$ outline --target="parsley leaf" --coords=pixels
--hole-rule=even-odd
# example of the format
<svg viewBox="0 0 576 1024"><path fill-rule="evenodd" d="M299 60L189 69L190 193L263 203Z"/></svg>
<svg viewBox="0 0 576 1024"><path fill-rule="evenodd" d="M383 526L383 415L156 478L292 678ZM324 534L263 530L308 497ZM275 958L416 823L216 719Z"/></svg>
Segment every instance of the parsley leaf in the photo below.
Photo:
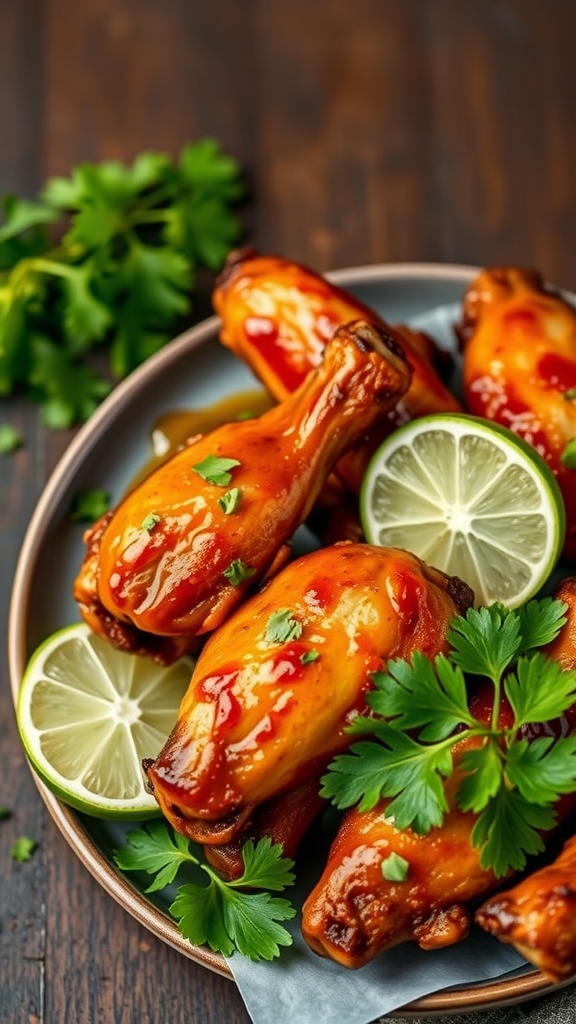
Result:
<svg viewBox="0 0 576 1024"><path fill-rule="evenodd" d="M268 620L265 631L265 639L267 643L283 643L297 639L301 636L303 628L301 623L292 617L292 612L290 608L283 608L272 614Z"/></svg>
<svg viewBox="0 0 576 1024"><path fill-rule="evenodd" d="M237 459L217 456L210 455L192 467L195 472L208 482L225 488L231 481L231 475L230 470L240 465L240 463Z"/></svg>
<svg viewBox="0 0 576 1024"><path fill-rule="evenodd" d="M226 882L208 865L191 852L188 840L169 829L164 821L155 821L145 828L131 831L127 836L127 846L114 851L115 862L122 871L142 870L157 876L146 891L156 891L173 882L181 865L191 863L202 869L208 877L207 884L186 883L180 886L170 908L182 934L196 945L208 944L213 950L229 956L236 950L254 960L270 960L279 955L280 947L292 944L292 937L279 922L293 918L296 912L288 900L271 896L271 891L282 891L294 882L293 861L282 857L282 847L265 837L256 844L247 840L242 850L244 869L242 877ZM255 888L268 891L254 892Z"/></svg>

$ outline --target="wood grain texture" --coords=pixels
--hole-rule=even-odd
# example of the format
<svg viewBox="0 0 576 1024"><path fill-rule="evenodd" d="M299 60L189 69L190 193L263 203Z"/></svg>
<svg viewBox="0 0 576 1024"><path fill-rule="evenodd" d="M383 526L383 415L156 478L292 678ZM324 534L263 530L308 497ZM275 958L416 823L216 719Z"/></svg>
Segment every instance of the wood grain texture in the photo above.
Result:
<svg viewBox="0 0 576 1024"><path fill-rule="evenodd" d="M576 7L571 0L359 0L271 0L39 0L0 0L0 190L32 197L48 175L67 174L77 161L110 158L130 160L143 148L177 153L186 141L210 134L242 162L253 196L245 217L249 239L261 248L307 262L321 270L374 262L435 261L493 264L512 262L535 266L561 286L576 289L574 242L576 234ZM43 809L16 735L4 658L0 690L0 803L12 808L12 817L0 823L0 1024L246 1024L248 1016L234 985L183 958L150 935L103 892L72 853ZM23 399L0 399L0 418L21 428L26 445L10 458L0 456L0 646L6 647L6 613L17 554L34 502L71 435L46 433ZM28 864L16 864L9 855L13 840L25 833L40 844Z"/></svg>

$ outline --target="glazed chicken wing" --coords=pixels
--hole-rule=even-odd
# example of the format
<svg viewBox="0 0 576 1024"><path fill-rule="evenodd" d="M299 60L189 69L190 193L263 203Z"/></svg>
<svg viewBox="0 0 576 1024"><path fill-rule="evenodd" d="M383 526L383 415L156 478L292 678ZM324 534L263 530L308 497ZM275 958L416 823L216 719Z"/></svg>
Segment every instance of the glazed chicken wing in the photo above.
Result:
<svg viewBox="0 0 576 1024"><path fill-rule="evenodd" d="M524 957L540 969L553 981L561 981L576 974L576 836L565 843L561 853L555 861L523 879L508 891L496 894L477 911L476 920L484 929L504 942L512 944Z"/></svg>
<svg viewBox="0 0 576 1024"><path fill-rule="evenodd" d="M501 423L525 439L544 457L557 477L565 501L567 517L566 555L576 558L576 471L562 464L561 457L568 442L576 438L576 311L559 296L545 288L538 273L513 268L502 268L483 271L470 286L465 297L461 333L464 350L463 374L466 405L471 412Z"/></svg>
<svg viewBox="0 0 576 1024"><path fill-rule="evenodd" d="M473 915L471 904L495 888L498 881L492 872L481 868L479 850L471 844L471 832L476 819L472 813L463 813L454 806L454 795L459 781L457 769L446 783L446 794L450 808L441 826L422 836L411 829L398 830L386 812L390 800L382 800L372 811L360 813L357 809L348 810L331 848L323 875L306 901L303 910L302 928L304 937L313 950L350 968L359 968L387 949L406 940L413 940L425 950L452 944L467 936ZM573 667L576 635L576 579L562 585L555 596L569 604L568 620L555 642L548 647L546 654L557 659L564 668ZM382 863L393 852L408 861L408 878L403 881L389 881L382 874ZM493 700L480 688L471 709L477 719L488 721ZM576 729L576 706L572 706L561 722L556 723L558 736ZM576 793L559 800L558 817L565 817L574 806ZM510 725L510 708L504 704L500 721L502 726ZM465 746L454 747L456 764ZM569 900L573 886L565 876ZM496 931L493 913L489 930ZM538 727L532 726L533 736L538 735ZM502 913L502 932L506 915Z"/></svg>
<svg viewBox="0 0 576 1024"><path fill-rule="evenodd" d="M459 403L442 381L434 365L434 346L426 336L403 327L391 327L376 313L347 292L306 267L272 255L261 255L248 248L231 254L217 282L213 297L214 308L221 318L221 341L249 365L276 400L281 400L294 390L312 367L318 365L325 346L339 325L357 318L366 319L378 325L403 347L412 370L412 384L402 399L372 426L368 437L338 465L338 472L354 490L358 489L370 455L387 434L401 423L427 413L458 410Z"/></svg>
<svg viewBox="0 0 576 1024"><path fill-rule="evenodd" d="M143 651L161 660L169 660L196 636L216 628L251 587L269 572L278 554L311 509L336 459L363 433L383 409L389 409L406 390L410 374L402 352L385 333L364 322L358 321L338 330L327 347L323 361L285 401L254 420L226 424L182 449L137 486L114 511L86 534L88 553L74 586L82 614L93 629L108 636L115 645Z"/></svg>
<svg viewBox="0 0 576 1024"><path fill-rule="evenodd" d="M229 843L239 835L257 806L320 775L333 755L348 746L351 738L344 728L358 712L365 710L365 696L372 683L372 674L390 657L405 657L417 648L432 656L445 648L447 627L452 617L469 607L474 597L465 583L430 568L408 552L345 542L313 552L292 562L240 608L209 638L199 657L174 730L156 760L146 768L149 779L162 811L176 829L199 843Z"/></svg>

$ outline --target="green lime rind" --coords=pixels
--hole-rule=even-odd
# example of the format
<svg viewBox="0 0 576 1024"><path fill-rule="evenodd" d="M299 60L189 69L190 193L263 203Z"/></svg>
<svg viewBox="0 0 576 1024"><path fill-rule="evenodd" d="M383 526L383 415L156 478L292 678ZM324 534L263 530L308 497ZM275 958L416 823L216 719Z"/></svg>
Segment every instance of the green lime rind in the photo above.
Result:
<svg viewBox="0 0 576 1024"><path fill-rule="evenodd" d="M184 658L173 666L161 667L147 659L117 651L106 641L92 633L86 623L75 623L57 631L41 643L31 656L24 673L17 701L16 714L21 741L32 769L49 791L65 804L90 816L109 819L142 820L162 816L153 795L146 791L141 765L144 743L146 755L155 756L176 720L180 701L187 687L193 667L192 659ZM115 795L112 790L125 779L130 796ZM90 775L91 785L86 787L81 779ZM70 777L62 769L62 764L70 768ZM97 790L101 778L103 791Z"/></svg>
<svg viewBox="0 0 576 1024"><path fill-rule="evenodd" d="M566 533L566 515L562 494L552 470L536 450L504 426L466 414L445 413L429 415L407 423L390 435L373 455L365 474L360 494L360 515L367 542L378 545L407 548L436 568L467 580L476 592L477 604L498 600L514 608L540 591L560 557Z"/></svg>

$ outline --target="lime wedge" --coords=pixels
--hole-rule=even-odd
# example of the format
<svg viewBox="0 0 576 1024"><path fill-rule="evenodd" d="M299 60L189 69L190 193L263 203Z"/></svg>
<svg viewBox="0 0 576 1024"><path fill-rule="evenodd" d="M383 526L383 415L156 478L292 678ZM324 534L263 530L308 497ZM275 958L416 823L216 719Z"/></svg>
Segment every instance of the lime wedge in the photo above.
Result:
<svg viewBox="0 0 576 1024"><path fill-rule="evenodd" d="M477 605L499 601L514 609L539 591L551 572L561 552L566 528L564 503L556 479L541 455L505 427L469 415L447 413L423 417L404 425L387 438L374 455L363 480L360 498L360 512L366 540L375 545L406 548L434 567L463 579L474 589Z"/></svg>
<svg viewBox="0 0 576 1024"><path fill-rule="evenodd" d="M73 624L54 633L34 652L27 666L18 697L17 720L23 744L32 767L50 790L66 803L90 815L108 818L145 818L160 815L159 807L147 788L141 763L143 758L154 758L162 748L177 718L180 701L188 686L193 666L191 659L185 658L168 667L160 666L148 659L116 650L105 640L93 634L85 624Z"/></svg>

